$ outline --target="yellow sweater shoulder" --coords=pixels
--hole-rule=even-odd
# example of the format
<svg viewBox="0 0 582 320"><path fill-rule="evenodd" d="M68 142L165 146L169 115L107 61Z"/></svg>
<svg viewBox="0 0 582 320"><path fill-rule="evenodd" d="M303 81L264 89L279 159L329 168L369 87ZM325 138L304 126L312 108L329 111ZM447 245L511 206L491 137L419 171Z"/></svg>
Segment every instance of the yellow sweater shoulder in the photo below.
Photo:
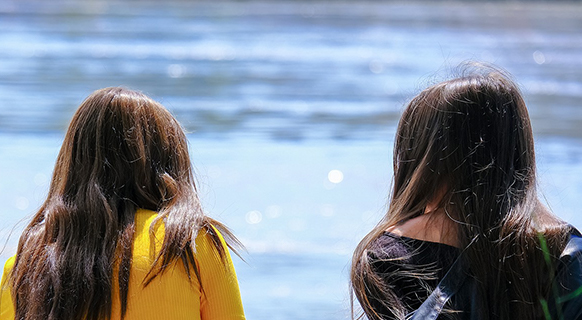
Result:
<svg viewBox="0 0 582 320"><path fill-rule="evenodd" d="M13 267L15 260L15 256L9 258L5 264L2 276L0 283L0 320L10 319L14 319L14 305L11 294L10 289L8 282L8 278L11 271Z"/></svg>
<svg viewBox="0 0 582 320"><path fill-rule="evenodd" d="M159 224L152 235L156 238L151 240L150 226L157 216L156 212L139 209L136 214L132 265L130 273L129 288L125 320L172 319L179 320L183 319L218 320L241 320L245 319L235 271L227 249L225 262L220 257L207 230L201 230L195 240L196 247L195 258L200 275L200 283L194 276L190 282L182 264L177 264L170 267L146 286L144 282L155 258L156 250L160 248L165 235L163 224ZM14 310L11 294L6 279L14 263L14 256L6 262L2 280L2 285L0 293L0 319L14 319ZM112 319L120 319L120 313L119 290L117 284L117 269L113 271L112 313ZM223 245L226 249L225 241L218 231L214 229Z"/></svg>
<svg viewBox="0 0 582 320"><path fill-rule="evenodd" d="M172 319L245 319L235 271L230 255L227 250L225 262L221 259L213 243L211 236L204 229L200 231L195 240L196 247L195 258L200 275L200 282L193 276L191 282L181 264L176 264L154 279L151 283L144 287L143 282L152 265L155 258L156 250L160 248L165 234L163 224L159 224L152 235L156 238L151 240L150 226L157 216L156 212L139 209L136 214L136 225L132 265L129 288L128 305L126 320L171 318ZM115 303L114 310L119 313L118 293L114 292ZM218 231L214 229L223 245L226 249L225 241Z"/></svg>

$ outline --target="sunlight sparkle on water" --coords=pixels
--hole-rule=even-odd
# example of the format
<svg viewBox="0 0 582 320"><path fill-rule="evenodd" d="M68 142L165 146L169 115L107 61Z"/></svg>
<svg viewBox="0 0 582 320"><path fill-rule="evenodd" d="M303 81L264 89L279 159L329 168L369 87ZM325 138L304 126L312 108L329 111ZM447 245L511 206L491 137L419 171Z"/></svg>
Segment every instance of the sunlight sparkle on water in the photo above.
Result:
<svg viewBox="0 0 582 320"><path fill-rule="evenodd" d="M245 219L248 224L257 224L261 222L262 220L262 215L260 211L254 210L253 211L249 211L246 215Z"/></svg>
<svg viewBox="0 0 582 320"><path fill-rule="evenodd" d="M184 76L185 74L185 68L183 65L179 64L172 64L168 66L167 72L169 77L174 78L180 78Z"/></svg>
<svg viewBox="0 0 582 320"><path fill-rule="evenodd" d="M281 214L282 210L280 206L276 205L271 205L266 208L266 212L265 212L267 217L273 219L273 218L277 218L282 215Z"/></svg>
<svg viewBox="0 0 582 320"><path fill-rule="evenodd" d="M545 55L540 51L535 51L533 54L533 58L535 62L539 65L541 65L545 63L546 61Z"/></svg>
<svg viewBox="0 0 582 320"><path fill-rule="evenodd" d="M343 173L339 170L333 169L335 170L331 170L328 174L328 180L333 183L338 184L343 181L343 177L344 179Z"/></svg>
<svg viewBox="0 0 582 320"><path fill-rule="evenodd" d="M18 197L15 201L15 205L17 209L22 210L26 210L29 206L29 200L25 197Z"/></svg>

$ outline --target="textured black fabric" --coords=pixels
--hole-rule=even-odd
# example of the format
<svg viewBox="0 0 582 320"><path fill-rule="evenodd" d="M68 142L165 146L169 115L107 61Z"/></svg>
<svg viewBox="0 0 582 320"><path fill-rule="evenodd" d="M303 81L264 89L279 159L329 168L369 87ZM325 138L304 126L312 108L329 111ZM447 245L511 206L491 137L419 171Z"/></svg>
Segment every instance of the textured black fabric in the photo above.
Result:
<svg viewBox="0 0 582 320"><path fill-rule="evenodd" d="M429 295L437 286L458 256L460 252L458 248L440 243L431 242L399 236L386 232L373 242L368 252L373 270L381 276L406 306L407 310L411 312L419 308ZM380 301L372 298L370 301L372 306L377 313L385 316L385 320L394 318Z"/></svg>
<svg viewBox="0 0 582 320"><path fill-rule="evenodd" d="M467 262L463 257L464 250L449 269L447 273L437 286L419 308L415 310L410 320L434 320L438 319L449 300L456 296L460 289L464 287L466 283L471 282L467 280L469 275ZM460 309L457 305L455 309L456 313L451 313L450 316L456 319L465 319L468 314L467 310Z"/></svg>
<svg viewBox="0 0 582 320"><path fill-rule="evenodd" d="M548 300L551 319L568 320L582 320L582 236L578 230L574 229L573 230L570 240L561 255L559 260L558 273L554 283L555 294Z"/></svg>
<svg viewBox="0 0 582 320"><path fill-rule="evenodd" d="M369 254L374 270L391 284L396 293L405 303L409 310L423 316L433 314L437 309L438 319L479 320L479 313L475 312L480 298L475 287L476 281L469 276L461 276L468 273L463 263L454 263L461 253L459 249L442 244L423 241L385 233L371 246ZM548 311L544 318L554 320L582 320L582 235L574 227L568 243L560 256L557 266L557 271L551 296L547 299ZM429 289L422 285L423 281L413 276L398 275L404 270L412 271L419 267L429 265L433 267L420 267L434 274L435 278L424 281L428 285ZM385 319L393 319L380 301L371 299L372 306L378 313L386 315ZM450 298L450 306L458 312L453 313L439 312L443 305L438 301L445 301ZM431 302L422 304L430 295L432 288L436 291ZM455 277L463 278L459 281Z"/></svg>

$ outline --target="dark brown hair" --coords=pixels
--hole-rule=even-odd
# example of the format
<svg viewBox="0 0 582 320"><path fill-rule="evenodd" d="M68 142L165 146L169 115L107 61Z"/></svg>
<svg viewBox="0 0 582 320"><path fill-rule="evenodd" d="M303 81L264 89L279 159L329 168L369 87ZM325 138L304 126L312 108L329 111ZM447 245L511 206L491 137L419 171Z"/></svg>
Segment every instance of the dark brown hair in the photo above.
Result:
<svg viewBox="0 0 582 320"><path fill-rule="evenodd" d="M165 227L165 237L145 285L175 262L182 263L191 280L192 272L198 278L198 270L194 260L196 235L203 228L209 233L219 254L224 258L226 249L211 225L221 231L230 243L238 243L231 233L221 224L205 216L198 199L189 156L186 136L177 120L161 105L143 94L123 88L114 87L95 91L80 106L72 119L57 159L47 199L35 215L20 238L15 264L10 277L16 312L16 319L84 319L93 320L111 318L112 286L119 286L122 312L125 316L131 263L135 213L139 207L159 212L150 229L152 234L156 224L163 223ZM118 284L112 283L113 265L119 264Z"/></svg>
<svg viewBox="0 0 582 320"><path fill-rule="evenodd" d="M387 229L423 214L428 204L440 199L438 208L446 213L452 222L459 247L464 249L470 268L470 276L476 279L479 294L483 298L478 307L479 319L535 319L543 316L543 301L548 296L553 267L544 260L545 253L555 260L565 245L568 226L551 214L540 202L536 191L534 141L526 105L517 87L504 72L493 68L478 67L461 77L434 85L424 90L408 104L401 118L396 135L394 151L394 181L388 212L382 220L360 243L354 253L351 274L351 287L366 316L371 319L382 319L370 305L370 299L381 302L390 313L389 318L401 319L408 311L387 283L377 275L371 267L368 252L372 243Z"/></svg>

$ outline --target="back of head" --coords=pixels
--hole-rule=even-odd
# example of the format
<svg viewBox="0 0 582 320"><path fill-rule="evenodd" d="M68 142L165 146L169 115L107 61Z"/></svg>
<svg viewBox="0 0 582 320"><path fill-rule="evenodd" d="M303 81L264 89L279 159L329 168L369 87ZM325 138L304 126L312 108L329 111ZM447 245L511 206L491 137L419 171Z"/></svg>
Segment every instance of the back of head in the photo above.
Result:
<svg viewBox="0 0 582 320"><path fill-rule="evenodd" d="M422 92L411 101L402 116L395 141L394 158L395 181L391 206L396 206L398 221L423 213L428 201L441 200L440 206L446 206L455 219L471 225L475 234L463 234L460 240L463 246L474 236L496 229L508 215L525 214L529 217L531 209L520 211L514 209L535 204L535 162L533 136L526 106L517 88L506 75L495 69L487 69L432 86Z"/></svg>
<svg viewBox="0 0 582 320"><path fill-rule="evenodd" d="M367 248L387 228L425 214L430 203L431 210L444 212L452 222L459 247L464 248L472 277L477 279L477 290L482 298L479 302L480 319L539 318L541 310L540 300L548 294L549 286L547 274L551 268L544 260L539 235L549 244L550 254L558 255L565 243L565 225L545 209L538 199L536 189L533 133L525 103L517 87L505 72L492 67L474 66L463 76L436 84L422 91L407 106L401 118L396 135L394 153L394 184L388 212L382 222L363 239L354 254L352 273L352 287L367 314L373 313L361 291L378 292L387 297L395 297L389 288L372 275L367 258ZM403 314L395 300L393 312Z"/></svg>
<svg viewBox="0 0 582 320"><path fill-rule="evenodd" d="M176 261L180 261L188 273L192 270L198 275L193 254L195 237L200 228L208 228L220 255L224 257L224 249L210 225L215 222L204 215L199 202L193 178L186 137L179 123L163 106L141 93L122 88L105 88L94 92L80 105L70 124L57 160L47 199L21 236L15 265L11 276L17 319L108 319L111 312L112 286L119 286L122 314L125 315L136 209L141 208L158 211L154 224L164 222L165 238L146 284ZM114 264L119 266L118 284L111 283Z"/></svg>
<svg viewBox="0 0 582 320"><path fill-rule="evenodd" d="M122 88L105 88L94 92L81 104L71 122L58 158L52 183L49 198L54 195L64 195L66 199L76 202L75 197L102 195L102 200L107 201L112 208L120 209L128 205L157 211L169 204L181 188L194 187L186 138L181 127L174 117L161 105L141 93Z"/></svg>

